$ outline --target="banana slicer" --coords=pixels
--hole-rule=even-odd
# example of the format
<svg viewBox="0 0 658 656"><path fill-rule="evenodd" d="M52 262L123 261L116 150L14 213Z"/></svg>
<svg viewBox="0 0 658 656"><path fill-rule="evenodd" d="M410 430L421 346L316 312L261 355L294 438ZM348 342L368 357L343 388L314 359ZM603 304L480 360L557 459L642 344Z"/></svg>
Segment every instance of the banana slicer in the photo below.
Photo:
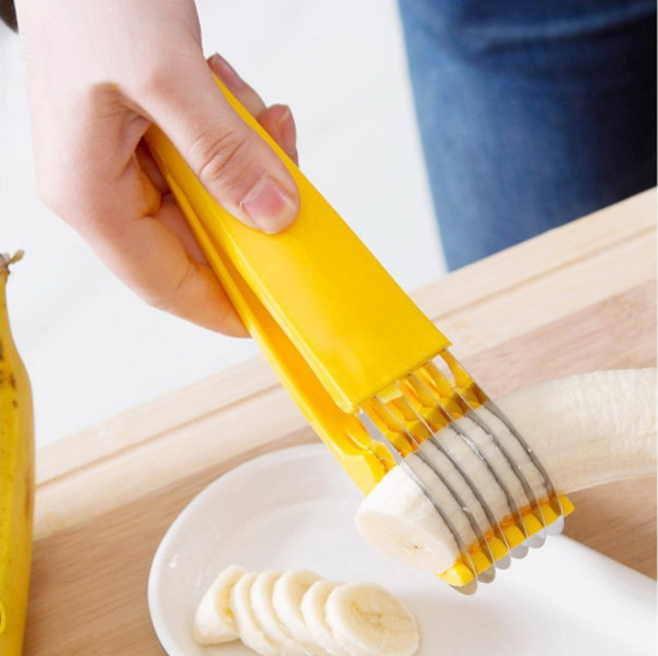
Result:
<svg viewBox="0 0 658 656"><path fill-rule="evenodd" d="M205 255L243 321L281 381L322 440L363 493L368 494L392 467L404 467L447 525L461 554L449 569L436 575L463 593L474 593L478 581L490 582L497 568L508 568L511 557L524 557L529 547L540 547L548 533L559 533L573 507L567 497L558 494L531 448L449 351L450 342L417 307L304 175L223 85L216 81L233 109L280 157L298 185L302 208L295 223L279 235L267 235L247 227L227 212L211 197L161 130L154 126L147 132L146 140ZM498 522L482 493L435 434L446 426L454 427L454 440L463 440L487 466L508 498L509 516ZM528 502L519 506L489 460L456 421L466 415L482 428L520 481ZM477 541L467 541L451 523L441 502L422 481L406 457L414 452L430 467L467 516ZM536 497L522 470L479 411L484 407L506 426L540 476L545 494ZM490 523L481 527L447 476L426 458L418 447L429 439L471 491Z"/></svg>

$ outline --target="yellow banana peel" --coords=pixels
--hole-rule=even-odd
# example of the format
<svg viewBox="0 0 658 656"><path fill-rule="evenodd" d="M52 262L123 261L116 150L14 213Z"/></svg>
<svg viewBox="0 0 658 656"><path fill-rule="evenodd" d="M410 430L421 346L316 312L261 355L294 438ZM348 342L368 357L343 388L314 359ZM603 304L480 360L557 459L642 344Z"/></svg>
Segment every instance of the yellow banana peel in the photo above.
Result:
<svg viewBox="0 0 658 656"><path fill-rule="evenodd" d="M34 495L34 436L31 386L26 370L14 343L10 328L6 298L6 287L10 265L22 256L21 251L12 257L0 253L0 655L5 656L21 656L27 612L31 558Z"/></svg>

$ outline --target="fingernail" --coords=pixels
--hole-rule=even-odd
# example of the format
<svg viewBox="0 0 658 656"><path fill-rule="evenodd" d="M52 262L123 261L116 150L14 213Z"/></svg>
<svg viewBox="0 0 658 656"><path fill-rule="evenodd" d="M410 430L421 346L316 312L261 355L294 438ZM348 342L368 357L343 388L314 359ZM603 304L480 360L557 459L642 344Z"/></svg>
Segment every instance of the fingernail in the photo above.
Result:
<svg viewBox="0 0 658 656"><path fill-rule="evenodd" d="M252 221L256 226L264 232L271 234L281 231L292 223L298 212L297 203L269 174L263 174L259 180L249 192L240 204L240 208Z"/></svg>
<svg viewBox="0 0 658 656"><path fill-rule="evenodd" d="M213 54L209 61L214 71L220 78L230 89L237 90L244 86L244 82L232 66L222 57L218 54Z"/></svg>

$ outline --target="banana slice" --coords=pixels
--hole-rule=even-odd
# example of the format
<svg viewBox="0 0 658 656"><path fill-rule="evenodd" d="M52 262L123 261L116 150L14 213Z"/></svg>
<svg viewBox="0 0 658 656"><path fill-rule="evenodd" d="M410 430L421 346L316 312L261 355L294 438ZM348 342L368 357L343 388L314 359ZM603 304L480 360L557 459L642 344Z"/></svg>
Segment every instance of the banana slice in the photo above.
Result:
<svg viewBox="0 0 658 656"><path fill-rule="evenodd" d="M240 638L245 645L262 656L281 656L277 645L264 633L263 629L256 619L251 602L251 589L258 575L254 573L248 573L241 577L234 586L231 593L230 602L231 608L234 615Z"/></svg>
<svg viewBox="0 0 658 656"><path fill-rule="evenodd" d="M294 640L298 642L306 653L313 656L323 656L327 653L315 643L312 635L304 620L301 609L302 598L315 582L321 581L321 577L314 573L306 570L290 570L283 574L274 585L272 603L275 612Z"/></svg>
<svg viewBox="0 0 658 656"><path fill-rule="evenodd" d="M656 470L656 369L597 372L539 384L517 391L497 403L538 456L559 492L567 493L616 480L653 474ZM400 466L388 473L363 502L355 518L357 529L366 540L384 554L417 569L439 572L446 571L460 554L451 532L429 501ZM496 475L520 508L529 503L517 477L487 434L465 416L457 422L473 440L471 446L448 426L437 434L438 441L448 449L477 487L498 521L510 515L510 506ZM536 497L546 497L542 483L527 454L500 421L482 407L478 412L494 430L525 476ZM473 538L464 510L456 510L453 498L445 503L447 516L466 540ZM455 470L451 479L478 522L484 522L482 510ZM414 454L408 460L440 500L445 500L430 470ZM430 441L420 447L430 460L437 458L437 449ZM490 469L476 451L491 463Z"/></svg>
<svg viewBox="0 0 658 656"><path fill-rule="evenodd" d="M281 572L267 571L258 575L251 588L250 599L255 619L271 642L276 646L282 656L306 656L306 652L292 637L290 633L279 619L274 609L272 600L275 582L281 577Z"/></svg>
<svg viewBox="0 0 658 656"><path fill-rule="evenodd" d="M401 468L395 468L387 474L361 504L355 517L357 529L363 538L385 556L398 560L413 568L433 572L441 572L450 567L459 553L459 549L450 531L432 505L419 490L415 482Z"/></svg>
<svg viewBox="0 0 658 656"><path fill-rule="evenodd" d="M219 574L202 599L195 614L193 629L193 636L196 642L203 645L212 645L232 641L238 638L237 628L230 604L231 591L235 583L247 572L241 566L231 565Z"/></svg>
<svg viewBox="0 0 658 656"><path fill-rule="evenodd" d="M337 643L352 656L412 656L418 650L420 639L417 625L411 612L398 600L381 587L373 584L345 584L337 587L329 596L325 605L327 622Z"/></svg>
<svg viewBox="0 0 658 656"><path fill-rule="evenodd" d="M327 623L325 609L326 602L329 596L340 584L322 579L311 586L302 599L301 608L303 618L315 642L333 656L352 656L349 652L342 648L333 636L331 629Z"/></svg>

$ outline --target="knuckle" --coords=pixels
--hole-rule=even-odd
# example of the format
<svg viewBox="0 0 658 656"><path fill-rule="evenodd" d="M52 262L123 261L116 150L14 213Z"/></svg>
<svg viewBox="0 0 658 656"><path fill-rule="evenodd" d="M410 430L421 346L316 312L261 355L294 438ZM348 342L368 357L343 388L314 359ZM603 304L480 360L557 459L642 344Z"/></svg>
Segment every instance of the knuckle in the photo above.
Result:
<svg viewBox="0 0 658 656"><path fill-rule="evenodd" d="M202 135L192 143L188 152L189 160L201 180L204 184L219 182L229 186L244 174L249 164L249 144L247 139L243 136L234 132L227 132L222 134Z"/></svg>
<svg viewBox="0 0 658 656"><path fill-rule="evenodd" d="M61 187L56 181L52 175L42 174L37 174L36 183L38 195L43 203L52 210L57 212L60 206L62 198Z"/></svg>
<svg viewBox="0 0 658 656"><path fill-rule="evenodd" d="M50 163L43 162L37 168L36 180L37 192L40 198L45 205L67 223L73 224L78 213L76 210L81 208L86 198L86 190L78 175L77 176L68 162L58 158L54 163L51 158Z"/></svg>
<svg viewBox="0 0 658 656"><path fill-rule="evenodd" d="M157 309L172 314L180 314L180 308L184 295L185 290L191 279L195 273L194 266L188 261L187 266L180 274L177 278L170 280L166 286L161 286L146 289L140 294L145 302Z"/></svg>
<svg viewBox="0 0 658 656"><path fill-rule="evenodd" d="M43 204L62 220L83 236L100 224L112 226L114 216L108 217L101 207L96 203L86 183L65 166L58 167L51 167L46 171L37 172L36 180L37 186L37 192Z"/></svg>
<svg viewBox="0 0 658 656"><path fill-rule="evenodd" d="M38 195L44 204L51 210L65 220L67 219L70 193L69 191L70 187L65 178L58 172L43 171L43 169L37 172L36 182Z"/></svg>
<svg viewBox="0 0 658 656"><path fill-rule="evenodd" d="M139 295L145 303L154 308L171 314L176 314L173 309L176 307L176 303L171 295L162 291L147 291L142 291Z"/></svg>
<svg viewBox="0 0 658 656"><path fill-rule="evenodd" d="M131 82L135 96L147 98L152 97L166 97L173 89L175 82L172 78L172 66L159 65L146 67L135 70Z"/></svg>

